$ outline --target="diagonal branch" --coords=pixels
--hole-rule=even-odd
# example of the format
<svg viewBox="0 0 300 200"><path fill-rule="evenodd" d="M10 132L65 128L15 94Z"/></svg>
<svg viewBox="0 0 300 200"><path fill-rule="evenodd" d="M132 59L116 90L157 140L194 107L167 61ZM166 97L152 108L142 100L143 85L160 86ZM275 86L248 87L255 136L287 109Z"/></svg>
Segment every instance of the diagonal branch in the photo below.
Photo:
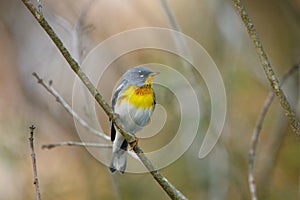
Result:
<svg viewBox="0 0 300 200"><path fill-rule="evenodd" d="M142 162L149 171L154 178L172 199L188 199L178 190L157 170L155 168L149 159L145 155L142 150L138 145L134 145L134 141L137 139L134 136L126 132L122 127L119 119L115 115L110 106L106 103L104 99L97 89L92 83L82 70L79 65L72 57L59 38L55 33L52 28L43 16L32 4L30 0L21 0L24 4L48 35L55 44L66 60L72 69L81 80L88 89L91 94L102 108L108 116L113 122L118 130L128 142Z"/></svg>
<svg viewBox="0 0 300 200"><path fill-rule="evenodd" d="M282 89L281 89L279 81L271 65L258 34L256 30L252 21L248 15L247 12L241 2L241 0L233 0L236 8L246 28L251 39L255 46L256 51L258 55L263 68L268 79L274 92L279 99L281 106L284 110L284 111L290 122L290 124L297 137L300 138L300 124L296 116L294 111L292 110L291 106L286 97Z"/></svg>
<svg viewBox="0 0 300 200"><path fill-rule="evenodd" d="M275 96L275 94L273 90L272 92L270 92L264 104L258 120L255 127L252 137L252 138L250 146L249 155L248 168L249 166L248 173L248 181L251 197L252 200L257 200L257 196L255 180L254 173L254 162L256 151L256 149L260 133L264 119L269 108ZM282 80L282 84L296 71L300 68L300 63L290 69L284 76Z"/></svg>

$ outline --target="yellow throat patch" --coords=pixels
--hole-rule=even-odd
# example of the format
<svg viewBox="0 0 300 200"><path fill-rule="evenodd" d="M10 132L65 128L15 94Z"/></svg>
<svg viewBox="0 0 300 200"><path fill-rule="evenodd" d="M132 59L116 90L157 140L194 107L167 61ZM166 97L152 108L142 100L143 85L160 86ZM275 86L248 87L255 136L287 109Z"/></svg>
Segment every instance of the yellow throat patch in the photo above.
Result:
<svg viewBox="0 0 300 200"><path fill-rule="evenodd" d="M149 108L153 106L154 104L154 92L152 88L151 89L151 84L146 84L145 86L139 87L132 85L128 86L128 87L124 92L119 102L126 100L132 105L137 106L135 107Z"/></svg>

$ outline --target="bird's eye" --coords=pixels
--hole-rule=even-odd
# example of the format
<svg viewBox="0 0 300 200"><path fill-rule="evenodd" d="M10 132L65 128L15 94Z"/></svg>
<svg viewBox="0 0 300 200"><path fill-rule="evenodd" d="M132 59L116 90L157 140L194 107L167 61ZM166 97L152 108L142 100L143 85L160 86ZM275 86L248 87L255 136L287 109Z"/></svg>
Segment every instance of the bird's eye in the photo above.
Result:
<svg viewBox="0 0 300 200"><path fill-rule="evenodd" d="M144 73L143 75L142 71L138 71L139 75L139 77L142 77L140 78L144 77Z"/></svg>

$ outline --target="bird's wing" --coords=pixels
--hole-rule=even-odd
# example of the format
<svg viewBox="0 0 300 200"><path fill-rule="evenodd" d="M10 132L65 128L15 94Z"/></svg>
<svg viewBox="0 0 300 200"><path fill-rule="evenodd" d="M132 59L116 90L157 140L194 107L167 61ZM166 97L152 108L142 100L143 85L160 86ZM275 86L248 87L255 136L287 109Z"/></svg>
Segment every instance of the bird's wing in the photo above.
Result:
<svg viewBox="0 0 300 200"><path fill-rule="evenodd" d="M156 103L156 94L153 90L153 96L154 100L153 111L155 109Z"/></svg>
<svg viewBox="0 0 300 200"><path fill-rule="evenodd" d="M111 105L114 111L114 107L118 98L120 91L123 90L127 83L127 80L124 79L122 82L120 82L114 91L113 97L112 98Z"/></svg>
<svg viewBox="0 0 300 200"><path fill-rule="evenodd" d="M114 91L113 96L111 101L111 105L114 112L114 108L120 93L124 88L126 86L127 82L128 81L124 79L122 82L120 82L116 89ZM116 136L116 131L113 123L111 120L111 139L112 143L114 141Z"/></svg>

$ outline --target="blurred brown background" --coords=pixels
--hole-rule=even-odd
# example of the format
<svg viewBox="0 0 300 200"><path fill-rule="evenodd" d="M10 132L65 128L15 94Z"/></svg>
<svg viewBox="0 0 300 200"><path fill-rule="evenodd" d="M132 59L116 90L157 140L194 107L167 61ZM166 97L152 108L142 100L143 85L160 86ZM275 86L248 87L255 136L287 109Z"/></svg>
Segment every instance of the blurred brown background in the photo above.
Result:
<svg viewBox="0 0 300 200"><path fill-rule="evenodd" d="M34 199L33 179L30 152L28 141L30 124L37 126L35 140L39 179L43 199L167 199L166 195L149 174L138 174L111 175L106 167L89 154L85 148L75 147L64 147L51 150L41 150L41 145L46 143L70 140L79 141L71 118L52 97L39 85L31 75L33 71L38 72L46 81L53 80L53 85L70 104L72 99L72 83L75 76L48 37L19 0L0 0L0 7L0 178L0 199ZM249 199L247 176L248 151L252 133L261 109L270 88L252 44L235 10L231 1L198 1L194 0L182 1L167 1L182 32L199 42L208 52L216 63L221 73L225 84L228 104L226 122L220 139L213 151L203 160L198 159L198 151L203 137L200 130L193 144L181 158L161 171L175 186L191 199ZM115 34L134 28L145 27L159 27L172 28L160 1L76 0L47 0L43 5L44 14L76 59L81 62L90 50L100 42ZM264 122L256 157L255 174L257 181L258 196L262 199L300 199L300 169L299 142L290 128L276 98ZM296 0L269 0L263 1L253 0L244 2L279 78L294 65L300 61L300 3ZM112 78L116 80L127 67L136 63L161 62L180 68L181 62L166 58L158 52L133 53L113 63L115 74ZM299 112L299 77L296 73L283 87L293 107ZM108 101L115 83L99 86L100 90ZM170 100L160 94L162 105ZM165 107L168 111L172 122L172 107ZM108 119L99 110L102 121ZM170 124L164 132L173 131ZM202 123L205 128L207 124L204 118ZM106 129L108 133L108 122L105 122Z"/></svg>

